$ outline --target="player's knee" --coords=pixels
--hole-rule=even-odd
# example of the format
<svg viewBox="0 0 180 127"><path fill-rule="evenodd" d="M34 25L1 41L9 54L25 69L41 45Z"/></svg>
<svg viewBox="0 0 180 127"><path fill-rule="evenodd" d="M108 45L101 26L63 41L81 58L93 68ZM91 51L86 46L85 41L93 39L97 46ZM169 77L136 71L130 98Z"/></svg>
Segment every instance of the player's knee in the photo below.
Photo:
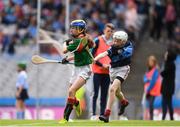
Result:
<svg viewBox="0 0 180 127"><path fill-rule="evenodd" d="M115 93L115 88L114 87L110 87L110 93Z"/></svg>
<svg viewBox="0 0 180 127"><path fill-rule="evenodd" d="M117 91L115 93L117 97L119 95L119 91Z"/></svg>
<svg viewBox="0 0 180 127"><path fill-rule="evenodd" d="M120 85L121 84L125 81L124 80L122 77L118 76L115 78L120 81Z"/></svg>
<svg viewBox="0 0 180 127"><path fill-rule="evenodd" d="M70 88L68 92L69 94L69 96L73 96L75 94L75 90L71 88Z"/></svg>

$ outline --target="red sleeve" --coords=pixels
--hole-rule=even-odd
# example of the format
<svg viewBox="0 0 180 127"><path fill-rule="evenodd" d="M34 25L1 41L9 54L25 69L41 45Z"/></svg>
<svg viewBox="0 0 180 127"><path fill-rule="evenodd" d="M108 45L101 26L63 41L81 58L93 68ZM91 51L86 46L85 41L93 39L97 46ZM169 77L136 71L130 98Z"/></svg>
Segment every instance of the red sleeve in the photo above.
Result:
<svg viewBox="0 0 180 127"><path fill-rule="evenodd" d="M93 48L95 44L93 40L89 39L88 40L88 46L89 48Z"/></svg>

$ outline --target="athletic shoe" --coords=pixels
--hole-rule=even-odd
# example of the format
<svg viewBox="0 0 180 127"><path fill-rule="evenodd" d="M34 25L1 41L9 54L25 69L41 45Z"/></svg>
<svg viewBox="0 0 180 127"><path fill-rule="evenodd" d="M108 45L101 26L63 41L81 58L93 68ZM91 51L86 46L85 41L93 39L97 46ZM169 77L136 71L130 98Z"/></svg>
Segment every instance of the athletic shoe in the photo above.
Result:
<svg viewBox="0 0 180 127"><path fill-rule="evenodd" d="M63 118L64 119L62 119L57 123L64 124L68 122L67 120Z"/></svg>
<svg viewBox="0 0 180 127"><path fill-rule="evenodd" d="M109 121L109 117L102 115L100 115L99 118L99 120L104 121L106 123L110 122Z"/></svg>
<svg viewBox="0 0 180 127"><path fill-rule="evenodd" d="M121 107L119 112L118 115L122 115L124 113L125 109L129 104L130 103L126 100L123 100L121 103Z"/></svg>
<svg viewBox="0 0 180 127"><path fill-rule="evenodd" d="M94 121L99 119L98 115L94 115L92 116L91 116L90 120L93 120Z"/></svg>

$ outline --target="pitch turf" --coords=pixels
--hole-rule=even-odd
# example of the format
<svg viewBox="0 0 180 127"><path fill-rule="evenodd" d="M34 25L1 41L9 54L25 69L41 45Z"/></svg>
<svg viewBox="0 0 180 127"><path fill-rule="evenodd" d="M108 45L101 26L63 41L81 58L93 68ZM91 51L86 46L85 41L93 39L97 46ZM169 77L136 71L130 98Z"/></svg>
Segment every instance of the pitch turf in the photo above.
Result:
<svg viewBox="0 0 180 127"><path fill-rule="evenodd" d="M71 122L69 122L65 124L59 124L58 121L52 120L0 120L0 127L4 126L15 127L37 127L41 126L45 127L60 126L74 126L76 127L81 126L85 127L90 126L95 127L100 127L109 126L107 127L114 126L136 126L140 127L149 126L178 126L180 127L180 121L149 121L137 120L119 121L111 121L108 123L104 123L100 121L81 120L75 120Z"/></svg>

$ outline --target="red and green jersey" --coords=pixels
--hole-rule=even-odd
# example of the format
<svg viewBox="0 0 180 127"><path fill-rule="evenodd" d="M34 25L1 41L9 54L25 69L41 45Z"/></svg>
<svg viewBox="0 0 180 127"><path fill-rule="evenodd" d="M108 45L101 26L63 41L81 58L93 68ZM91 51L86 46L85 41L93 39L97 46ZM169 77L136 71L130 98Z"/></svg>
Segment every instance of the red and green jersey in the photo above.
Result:
<svg viewBox="0 0 180 127"><path fill-rule="evenodd" d="M89 50L90 47L91 49L92 44L89 43L93 43L86 38L88 37L84 37L82 38L77 38L73 39L73 43L68 45L67 50L71 52L74 52L74 58L75 66L82 66L91 64L93 60L92 56Z"/></svg>

